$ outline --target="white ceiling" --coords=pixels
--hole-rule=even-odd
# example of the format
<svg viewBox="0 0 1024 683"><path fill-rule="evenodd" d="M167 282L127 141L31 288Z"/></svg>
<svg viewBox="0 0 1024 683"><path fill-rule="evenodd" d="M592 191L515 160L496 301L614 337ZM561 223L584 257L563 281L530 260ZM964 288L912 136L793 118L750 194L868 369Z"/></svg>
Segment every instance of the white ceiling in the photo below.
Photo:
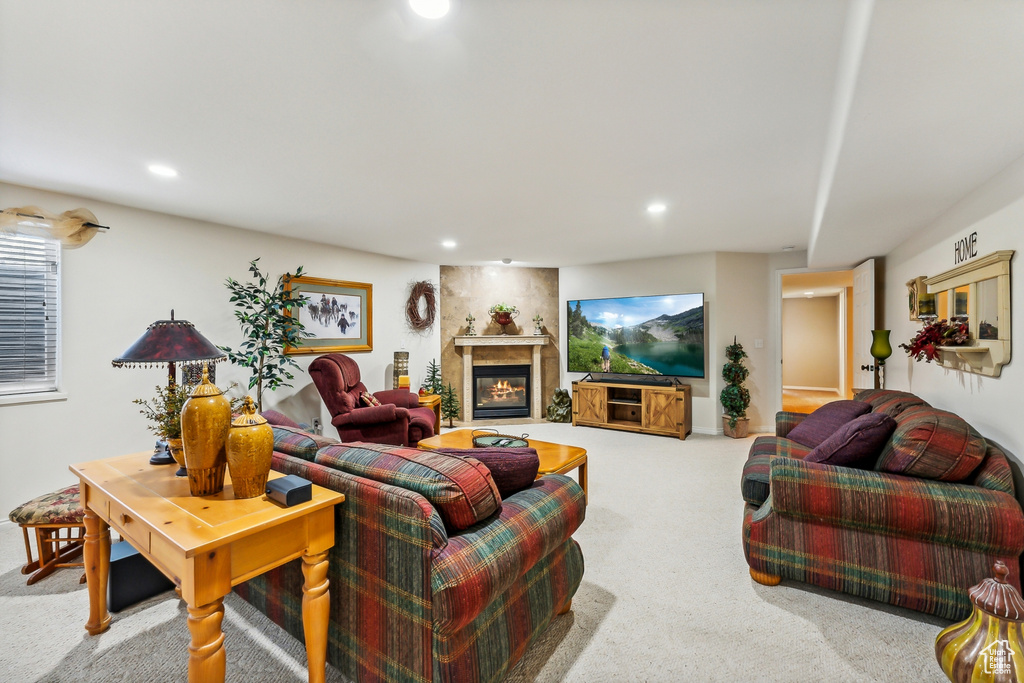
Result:
<svg viewBox="0 0 1024 683"><path fill-rule="evenodd" d="M812 267L848 266L867 256L883 255L1024 153L1024 7L1017 0L854 0L853 4L831 0L459 0L452 15L433 23L410 14L404 0L48 0L0 0L0 180L137 207L435 263L476 265L506 257L527 265L562 266L716 250L774 252L787 245L808 249ZM181 170L176 180L159 179L145 171L155 161ZM861 52L848 15L868 18ZM650 200L665 201L669 210L657 220L644 212ZM845 108L841 76L856 73ZM440 246L443 238L459 242L453 251ZM814 206L824 208L817 231Z"/></svg>

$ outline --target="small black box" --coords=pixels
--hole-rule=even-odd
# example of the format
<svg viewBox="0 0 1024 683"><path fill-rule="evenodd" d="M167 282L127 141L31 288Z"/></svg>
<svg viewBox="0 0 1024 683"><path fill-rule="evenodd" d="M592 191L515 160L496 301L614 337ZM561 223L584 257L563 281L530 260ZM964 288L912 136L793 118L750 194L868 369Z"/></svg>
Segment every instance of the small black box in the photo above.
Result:
<svg viewBox="0 0 1024 683"><path fill-rule="evenodd" d="M107 602L109 611L118 612L150 597L174 588L174 584L157 569L136 549L126 540L111 545L109 570L107 586Z"/></svg>
<svg viewBox="0 0 1024 683"><path fill-rule="evenodd" d="M295 475L288 475L268 481L266 491L269 498L287 507L312 500L311 482Z"/></svg>

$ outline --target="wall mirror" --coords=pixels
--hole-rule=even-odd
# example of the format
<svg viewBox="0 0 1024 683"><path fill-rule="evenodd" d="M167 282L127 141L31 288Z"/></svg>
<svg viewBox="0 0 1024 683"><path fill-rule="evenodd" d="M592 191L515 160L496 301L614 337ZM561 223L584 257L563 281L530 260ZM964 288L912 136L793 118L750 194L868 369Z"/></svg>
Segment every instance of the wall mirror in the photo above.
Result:
<svg viewBox="0 0 1024 683"><path fill-rule="evenodd" d="M926 322L939 318L967 322L971 340L967 346L940 347L941 353L940 361L943 366L998 378L1002 366L1011 361L1011 332L1010 265L1014 250L1005 250L996 252L935 276L924 279L928 297L934 297L934 314L929 303L928 315L921 313L920 318Z"/></svg>

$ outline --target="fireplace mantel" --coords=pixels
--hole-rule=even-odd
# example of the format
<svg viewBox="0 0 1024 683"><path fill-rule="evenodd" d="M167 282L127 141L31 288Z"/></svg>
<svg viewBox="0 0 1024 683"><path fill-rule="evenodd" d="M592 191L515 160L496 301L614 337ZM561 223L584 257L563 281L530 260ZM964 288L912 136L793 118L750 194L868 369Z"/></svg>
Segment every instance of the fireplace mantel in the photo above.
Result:
<svg viewBox="0 0 1024 683"><path fill-rule="evenodd" d="M531 369L531 383L534 388L531 399L531 417L537 419L541 417L542 407L541 348L551 342L547 335L482 335L468 336L454 336L454 346L462 347L464 383L462 395L464 408L467 403L466 397L472 397L473 377L473 347L482 347L532 346ZM464 419L471 419L464 414Z"/></svg>
<svg viewBox="0 0 1024 683"><path fill-rule="evenodd" d="M541 346L549 344L550 340L547 335L478 335L474 336L456 336L454 340L455 346L471 347L478 346Z"/></svg>

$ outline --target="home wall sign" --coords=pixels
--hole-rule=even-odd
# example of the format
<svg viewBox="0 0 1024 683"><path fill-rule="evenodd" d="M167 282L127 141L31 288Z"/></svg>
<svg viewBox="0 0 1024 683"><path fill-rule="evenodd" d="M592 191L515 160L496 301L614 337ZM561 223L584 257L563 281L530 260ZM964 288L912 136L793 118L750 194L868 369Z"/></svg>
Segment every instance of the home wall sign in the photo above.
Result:
<svg viewBox="0 0 1024 683"><path fill-rule="evenodd" d="M954 247L954 265L958 265L968 260L976 257L978 253L977 248L977 232L975 231L968 236L955 242Z"/></svg>

